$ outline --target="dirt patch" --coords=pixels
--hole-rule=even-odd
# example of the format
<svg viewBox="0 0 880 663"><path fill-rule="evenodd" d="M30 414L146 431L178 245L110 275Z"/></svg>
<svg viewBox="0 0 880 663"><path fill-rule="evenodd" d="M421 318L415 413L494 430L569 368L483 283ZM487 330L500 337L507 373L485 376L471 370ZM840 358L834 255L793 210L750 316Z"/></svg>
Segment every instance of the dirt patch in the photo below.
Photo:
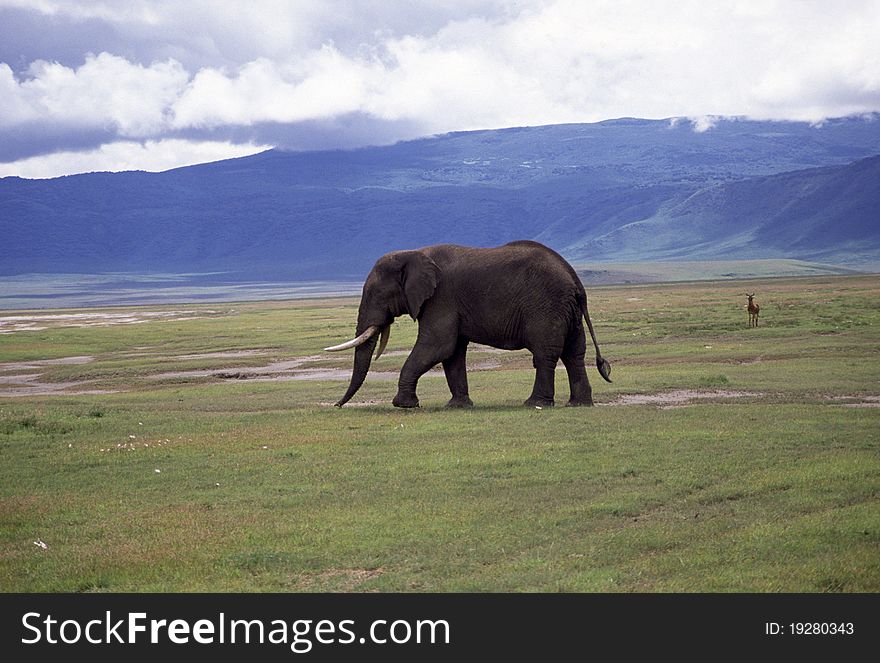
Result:
<svg viewBox="0 0 880 663"><path fill-rule="evenodd" d="M272 362L264 366L252 367L219 368L164 372L150 376L151 379L188 379L209 378L228 380L281 381L300 380L333 380L348 381L351 376L351 368L338 368L305 366L309 364L335 361L339 358L324 355L310 355L294 359ZM491 359L486 359L469 365L467 369L473 371L490 370L501 367L501 362ZM369 380L396 380L399 372L369 370ZM399 356L408 355L410 351L393 351L382 356ZM428 371L430 375L442 374L442 368L438 366Z"/></svg>
<svg viewBox="0 0 880 663"><path fill-rule="evenodd" d="M88 363L95 360L93 356L75 356L69 357L52 359L36 360L24 362L12 362L0 364L0 372L39 370L47 366L72 365L76 365Z"/></svg>
<svg viewBox="0 0 880 663"><path fill-rule="evenodd" d="M309 369L302 369L297 373L288 377L288 379L297 380L339 380L348 381L351 377L351 369L325 369L311 368ZM370 371L368 375L368 379L375 380L395 380L399 377L397 372L379 371Z"/></svg>
<svg viewBox="0 0 880 663"><path fill-rule="evenodd" d="M55 395L85 395L114 393L114 390L90 389L82 389L92 381L42 382L37 381L44 375L41 369L51 366L85 364L94 360L93 356L75 356L71 357L30 361L24 362L12 362L0 364L0 397L17 397ZM19 371L32 371L24 373Z"/></svg>
<svg viewBox="0 0 880 663"><path fill-rule="evenodd" d="M261 367L243 367L200 369L165 372L149 376L153 379L169 379L215 377L223 379L243 379L259 377L267 377L271 375L278 375L291 372L307 363L322 360L322 355L311 355L290 360L276 361Z"/></svg>
<svg viewBox="0 0 880 663"><path fill-rule="evenodd" d="M502 363L496 360L488 359L482 361L476 362L467 366L467 371L476 371L493 370L501 367Z"/></svg>
<svg viewBox="0 0 880 663"><path fill-rule="evenodd" d="M681 389L683 390L674 390L652 394L622 394L612 401L605 403L596 403L600 405L618 406L623 405L654 405L660 408L681 407L698 400L753 398L765 396L764 392L753 392L722 390L710 390L702 391Z"/></svg>
<svg viewBox="0 0 880 663"><path fill-rule="evenodd" d="M103 394L116 393L116 390L94 389L81 389L88 382L60 382L58 383L37 383L24 385L19 384L7 389L0 390L0 398L5 397L18 397L35 396L58 395L98 395Z"/></svg>
<svg viewBox="0 0 880 663"><path fill-rule="evenodd" d="M874 395L862 396L848 395L842 396L831 396L825 397L829 400L836 401L845 401L832 403L834 405L842 407L859 408L875 408L880 407L880 396Z"/></svg>
<svg viewBox="0 0 880 663"><path fill-rule="evenodd" d="M208 309L204 310L135 311L125 312L104 312L20 315L0 316L0 335L24 331L40 331L51 328L107 326L125 324L136 324L158 320L191 320L215 315L221 312Z"/></svg>
<svg viewBox="0 0 880 663"><path fill-rule="evenodd" d="M269 350L243 350L239 351L223 351L183 355L166 357L170 361L196 360L213 359L221 359L240 358L264 355L270 352Z"/></svg>
<svg viewBox="0 0 880 663"><path fill-rule="evenodd" d="M351 369L337 369L305 368L295 372L275 373L270 373L235 371L212 372L210 377L226 380L244 380L277 382L286 381L309 380L337 380L348 381L351 376ZM395 380L398 376L397 372L369 371L369 380Z"/></svg>

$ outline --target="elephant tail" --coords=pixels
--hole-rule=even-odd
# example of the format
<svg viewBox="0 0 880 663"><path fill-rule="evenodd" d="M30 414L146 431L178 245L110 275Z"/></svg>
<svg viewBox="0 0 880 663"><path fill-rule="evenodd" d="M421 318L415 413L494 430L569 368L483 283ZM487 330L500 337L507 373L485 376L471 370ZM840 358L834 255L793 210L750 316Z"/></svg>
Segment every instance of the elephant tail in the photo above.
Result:
<svg viewBox="0 0 880 663"><path fill-rule="evenodd" d="M587 307L586 295L584 294L581 303L582 312L587 324L588 329L596 351L596 365L600 374L607 382L612 383L610 376L611 370L611 363L602 357Z"/></svg>

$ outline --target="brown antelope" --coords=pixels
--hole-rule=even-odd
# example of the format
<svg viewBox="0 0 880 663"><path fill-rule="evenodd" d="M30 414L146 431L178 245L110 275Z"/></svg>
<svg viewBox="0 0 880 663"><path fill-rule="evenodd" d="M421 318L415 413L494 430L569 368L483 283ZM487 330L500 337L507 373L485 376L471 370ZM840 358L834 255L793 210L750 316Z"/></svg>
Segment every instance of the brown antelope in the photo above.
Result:
<svg viewBox="0 0 880 663"><path fill-rule="evenodd" d="M760 308L758 304L753 301L754 294L746 294L748 301L747 308L749 316L749 327L758 327L758 320L759 312Z"/></svg>

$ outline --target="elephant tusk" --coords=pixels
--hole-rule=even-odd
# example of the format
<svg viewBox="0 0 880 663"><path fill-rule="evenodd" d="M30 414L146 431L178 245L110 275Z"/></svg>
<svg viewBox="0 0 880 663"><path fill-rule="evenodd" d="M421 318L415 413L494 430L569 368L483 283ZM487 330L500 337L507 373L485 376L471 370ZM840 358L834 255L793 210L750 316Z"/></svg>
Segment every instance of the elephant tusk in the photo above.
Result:
<svg viewBox="0 0 880 663"><path fill-rule="evenodd" d="M334 352L348 349L352 347L356 347L361 345L371 338L380 328L377 326L371 326L357 337L353 339L337 345L324 348L325 351Z"/></svg>
<svg viewBox="0 0 880 663"><path fill-rule="evenodd" d="M382 330L379 343L378 349L375 357L376 361L381 356L385 349L390 335L390 324L385 326Z"/></svg>

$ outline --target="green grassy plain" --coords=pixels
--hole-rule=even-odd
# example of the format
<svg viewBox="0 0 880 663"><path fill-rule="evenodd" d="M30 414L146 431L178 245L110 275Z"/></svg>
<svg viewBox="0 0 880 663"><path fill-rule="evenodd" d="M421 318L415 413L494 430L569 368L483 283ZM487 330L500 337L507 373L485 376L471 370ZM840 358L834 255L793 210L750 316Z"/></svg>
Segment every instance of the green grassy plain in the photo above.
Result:
<svg viewBox="0 0 880 663"><path fill-rule="evenodd" d="M588 288L590 307L603 353L613 364L613 385L590 369L596 408L522 408L534 375L527 352L470 352L472 410L444 410L448 394L442 374L429 374L420 382L421 409L405 412L389 405L397 385L381 374L398 371L414 339L416 324L402 318L393 326L389 349L350 406L332 408L347 384L337 379L274 379L349 368L350 354L321 356L321 347L351 337L357 301L349 299L108 309L104 313L165 311L170 317L108 326L71 327L56 317L32 322L46 329L0 334L0 591L224 591L567 591L877 592L880 586L880 275ZM760 328L747 328L745 291L756 292L762 311ZM19 316L102 312L91 310L15 312ZM566 373L558 371L557 401L567 400ZM68 357L92 357L75 363L30 363ZM39 394L42 385L62 384L57 393ZM264 369L272 362L294 361L286 368Z"/></svg>

